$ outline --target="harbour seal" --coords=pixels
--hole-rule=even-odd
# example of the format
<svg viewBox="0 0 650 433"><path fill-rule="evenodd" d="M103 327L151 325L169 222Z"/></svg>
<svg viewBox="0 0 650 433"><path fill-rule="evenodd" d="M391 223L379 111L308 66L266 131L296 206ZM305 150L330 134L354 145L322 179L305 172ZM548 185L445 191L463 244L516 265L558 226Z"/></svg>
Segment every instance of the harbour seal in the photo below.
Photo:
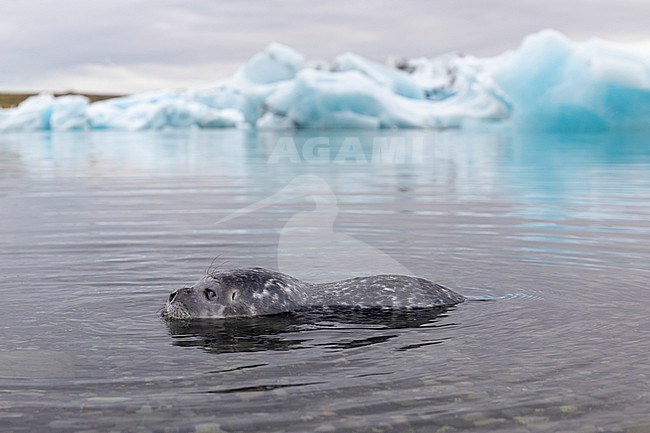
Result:
<svg viewBox="0 0 650 433"><path fill-rule="evenodd" d="M380 275L354 278L335 282L313 284L302 281L285 274L257 267L213 272L206 275L191 287L177 289L171 293L167 303L160 313L164 319L205 319L239 317L249 317L306 310L312 307L337 307L403 309L442 307L454 305L464 301L465 297L447 288L421 278L399 275Z"/></svg>

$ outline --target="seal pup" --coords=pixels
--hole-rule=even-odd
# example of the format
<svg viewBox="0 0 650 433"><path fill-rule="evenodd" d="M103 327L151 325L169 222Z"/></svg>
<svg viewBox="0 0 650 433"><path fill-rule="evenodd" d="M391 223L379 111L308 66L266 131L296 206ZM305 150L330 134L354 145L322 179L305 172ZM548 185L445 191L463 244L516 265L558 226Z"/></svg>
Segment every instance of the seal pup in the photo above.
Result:
<svg viewBox="0 0 650 433"><path fill-rule="evenodd" d="M184 320L258 316L305 310L311 308L345 307L360 308L413 309L451 306L465 301L465 297L445 287L421 278L401 275L381 275L353 278L335 282L314 284L305 282L282 273L257 267L252 268L210 272L191 287L177 289L171 293L167 302L160 313L163 318Z"/></svg>

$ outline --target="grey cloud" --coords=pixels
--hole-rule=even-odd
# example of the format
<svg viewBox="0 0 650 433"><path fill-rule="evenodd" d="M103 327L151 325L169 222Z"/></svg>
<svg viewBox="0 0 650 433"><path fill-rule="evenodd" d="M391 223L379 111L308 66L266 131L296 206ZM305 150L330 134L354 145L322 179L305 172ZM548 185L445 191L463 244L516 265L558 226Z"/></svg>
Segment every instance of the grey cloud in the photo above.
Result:
<svg viewBox="0 0 650 433"><path fill-rule="evenodd" d="M4 66L0 69L0 85L28 81L33 77L91 64L126 66L137 64L184 65L243 62L270 42L276 41L288 44L311 57L329 58L344 51L351 51L380 60L391 54L411 56L430 56L451 50L458 50L479 55L492 55L517 46L524 35L550 27L556 28L573 37L582 38L597 36L608 39L634 34L650 39L647 18L650 14L650 4L643 0L624 0L615 2L600 0L496 0L492 1L420 0L332 0L328 2L288 0L142 0L135 2L125 0L99 1L43 0L32 2L0 1L0 57Z"/></svg>

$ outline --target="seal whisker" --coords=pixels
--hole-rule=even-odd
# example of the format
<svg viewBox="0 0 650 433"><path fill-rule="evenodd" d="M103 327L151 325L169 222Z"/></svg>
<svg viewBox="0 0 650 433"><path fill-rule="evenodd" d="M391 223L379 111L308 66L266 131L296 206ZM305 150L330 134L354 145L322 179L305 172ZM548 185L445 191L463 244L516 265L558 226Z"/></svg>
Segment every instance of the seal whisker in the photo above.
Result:
<svg viewBox="0 0 650 433"><path fill-rule="evenodd" d="M214 263L222 257L221 255L217 255L217 256L213 258L213 259L208 267L205 272L205 276L210 276L215 273L218 272L220 266L224 265L228 261L224 261L217 265Z"/></svg>

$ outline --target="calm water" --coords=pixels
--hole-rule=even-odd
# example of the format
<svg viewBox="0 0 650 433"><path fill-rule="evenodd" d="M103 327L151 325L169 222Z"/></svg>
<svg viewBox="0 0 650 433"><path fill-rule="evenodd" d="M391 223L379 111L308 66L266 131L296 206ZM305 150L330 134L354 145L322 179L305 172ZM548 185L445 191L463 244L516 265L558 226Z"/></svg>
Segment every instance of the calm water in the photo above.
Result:
<svg viewBox="0 0 650 433"><path fill-rule="evenodd" d="M404 131L368 132L311 132L292 135L243 131L191 131L151 133L0 134L0 351L0 431L291 432L365 431L650 432L650 320L650 139L639 135L556 136ZM325 314L311 313L170 327L156 315L171 290L198 280L215 257L222 267L266 266L313 281L399 269L448 285L474 300L442 313Z"/></svg>

